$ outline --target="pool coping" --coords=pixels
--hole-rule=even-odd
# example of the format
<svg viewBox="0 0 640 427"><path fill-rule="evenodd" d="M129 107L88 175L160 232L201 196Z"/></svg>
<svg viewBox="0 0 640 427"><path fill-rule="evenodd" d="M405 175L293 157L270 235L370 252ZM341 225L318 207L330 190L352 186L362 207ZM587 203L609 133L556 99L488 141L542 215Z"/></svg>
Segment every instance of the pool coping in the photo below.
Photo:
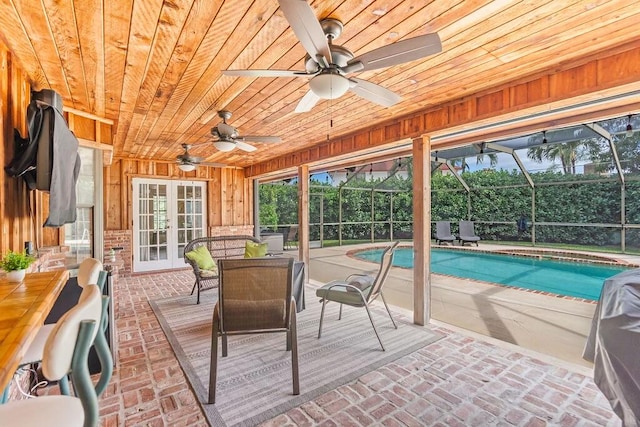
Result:
<svg viewBox="0 0 640 427"><path fill-rule="evenodd" d="M623 260L576 251L561 251L553 249L536 248L534 249L504 249L492 250L484 248L474 247L464 247L431 245L431 249L438 250L455 250L493 254L509 255L513 257L547 259L559 261L564 261L623 267L636 268L640 267L640 265ZM597 304L599 300L594 300L531 289L516 286L484 281L470 278L462 278L457 276L439 273L431 273L441 276L473 281L479 283L522 291L556 298L593 304ZM375 263L374 262L355 256L360 252L378 249L385 249L389 245L379 245L374 243L371 247L347 250L346 255L350 258L365 262ZM413 245L407 244L401 244L396 248L413 248ZM394 266L394 267L408 270L412 269L408 267ZM571 257L568 255L580 255L580 257ZM528 255L525 251L531 252Z"/></svg>

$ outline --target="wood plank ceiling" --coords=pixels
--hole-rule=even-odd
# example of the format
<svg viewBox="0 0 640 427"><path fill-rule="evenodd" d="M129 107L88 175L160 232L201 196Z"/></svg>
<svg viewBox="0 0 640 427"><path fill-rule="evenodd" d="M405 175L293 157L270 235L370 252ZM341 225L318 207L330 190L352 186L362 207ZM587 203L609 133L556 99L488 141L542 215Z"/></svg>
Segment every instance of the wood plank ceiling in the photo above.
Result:
<svg viewBox="0 0 640 427"><path fill-rule="evenodd" d="M229 122L244 135L279 135L284 141L278 144L251 143L259 149L251 154L237 150L227 153L218 152L210 143L193 148L193 153L215 161L243 167L294 151L385 120L482 91L494 86L553 70L560 65L612 51L618 47L639 45L640 6L627 0L511 0L318 0L309 2L318 18L332 17L344 22L344 31L335 43L347 47L356 55L410 37L437 31L442 41L443 52L420 60L384 69L358 73L357 77L377 83L401 95L403 101L388 109L348 93L337 100L320 101L309 113L294 113L295 106L309 88L306 78L255 78L222 76L223 69L304 69L304 51L279 8L277 0L0 0L0 35L33 80L34 89L52 88L61 94L66 106L115 120L114 149L117 157L173 161L182 150L179 143L211 141L209 129L220 121L215 112L224 108L234 113Z"/></svg>

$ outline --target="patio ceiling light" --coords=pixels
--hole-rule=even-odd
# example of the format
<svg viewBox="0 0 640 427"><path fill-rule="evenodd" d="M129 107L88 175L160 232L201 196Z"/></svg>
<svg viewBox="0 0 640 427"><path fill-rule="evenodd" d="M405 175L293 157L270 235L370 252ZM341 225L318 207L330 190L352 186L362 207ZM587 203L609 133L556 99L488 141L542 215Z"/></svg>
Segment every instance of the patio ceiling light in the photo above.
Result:
<svg viewBox="0 0 640 427"><path fill-rule="evenodd" d="M226 152L232 151L235 147L236 145L232 142L224 140L221 140L214 142L214 145L219 151Z"/></svg>
<svg viewBox="0 0 640 427"><path fill-rule="evenodd" d="M543 136L543 138L542 143L545 144L549 141L547 140L546 136L546 130L542 132Z"/></svg>
<svg viewBox="0 0 640 427"><path fill-rule="evenodd" d="M349 80L337 73L323 73L315 76L310 80L309 84L312 91L314 93L319 97L323 99L337 99L346 93L350 86Z"/></svg>
<svg viewBox="0 0 640 427"><path fill-rule="evenodd" d="M196 169L196 165L189 163L182 163L178 165L179 169L185 172L188 172L193 171Z"/></svg>
<svg viewBox="0 0 640 427"><path fill-rule="evenodd" d="M630 137L629 138L633 136L633 128L631 122L632 115L628 115L628 123L626 127L626 137Z"/></svg>

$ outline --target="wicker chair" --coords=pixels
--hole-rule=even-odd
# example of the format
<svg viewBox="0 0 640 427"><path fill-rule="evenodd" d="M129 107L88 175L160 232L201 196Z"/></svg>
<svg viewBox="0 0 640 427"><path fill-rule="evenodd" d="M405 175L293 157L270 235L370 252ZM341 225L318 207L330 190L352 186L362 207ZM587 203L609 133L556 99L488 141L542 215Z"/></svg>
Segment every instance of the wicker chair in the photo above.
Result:
<svg viewBox="0 0 640 427"><path fill-rule="evenodd" d="M218 261L219 277L219 299L214 307L208 404L215 403L218 350L218 337L222 337L222 357L227 357L227 336L232 335L285 332L287 336L285 349L292 352L293 395L299 395L299 383L295 300L292 296L292 276L294 259L290 258L222 259Z"/></svg>
<svg viewBox="0 0 640 427"><path fill-rule="evenodd" d="M233 235L231 236L217 236L196 238L188 243L184 248L184 253L187 253L201 246L206 246L209 252L214 260L223 259L244 258L246 240L258 243L261 241L252 236L244 235ZM218 287L218 274L214 272L200 270L196 262L184 256L184 261L192 266L195 277L195 282L191 291L191 295L197 290L197 304L200 304L200 292Z"/></svg>

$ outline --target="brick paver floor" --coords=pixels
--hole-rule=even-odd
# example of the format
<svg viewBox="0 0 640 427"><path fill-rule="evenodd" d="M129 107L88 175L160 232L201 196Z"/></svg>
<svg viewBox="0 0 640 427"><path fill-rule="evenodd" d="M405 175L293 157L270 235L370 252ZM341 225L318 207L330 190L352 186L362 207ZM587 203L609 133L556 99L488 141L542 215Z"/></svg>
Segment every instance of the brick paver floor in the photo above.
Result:
<svg viewBox="0 0 640 427"><path fill-rule="evenodd" d="M433 344L363 376L354 382L344 385L263 424L267 426L488 426L617 426L621 425L591 378L570 368L555 366L537 357L442 327L435 327L446 336ZM115 305L118 341L118 364L109 388L100 401L102 425L107 426L206 426L207 422L148 303L152 299L186 294L194 281L190 271L119 278L116 285Z"/></svg>

